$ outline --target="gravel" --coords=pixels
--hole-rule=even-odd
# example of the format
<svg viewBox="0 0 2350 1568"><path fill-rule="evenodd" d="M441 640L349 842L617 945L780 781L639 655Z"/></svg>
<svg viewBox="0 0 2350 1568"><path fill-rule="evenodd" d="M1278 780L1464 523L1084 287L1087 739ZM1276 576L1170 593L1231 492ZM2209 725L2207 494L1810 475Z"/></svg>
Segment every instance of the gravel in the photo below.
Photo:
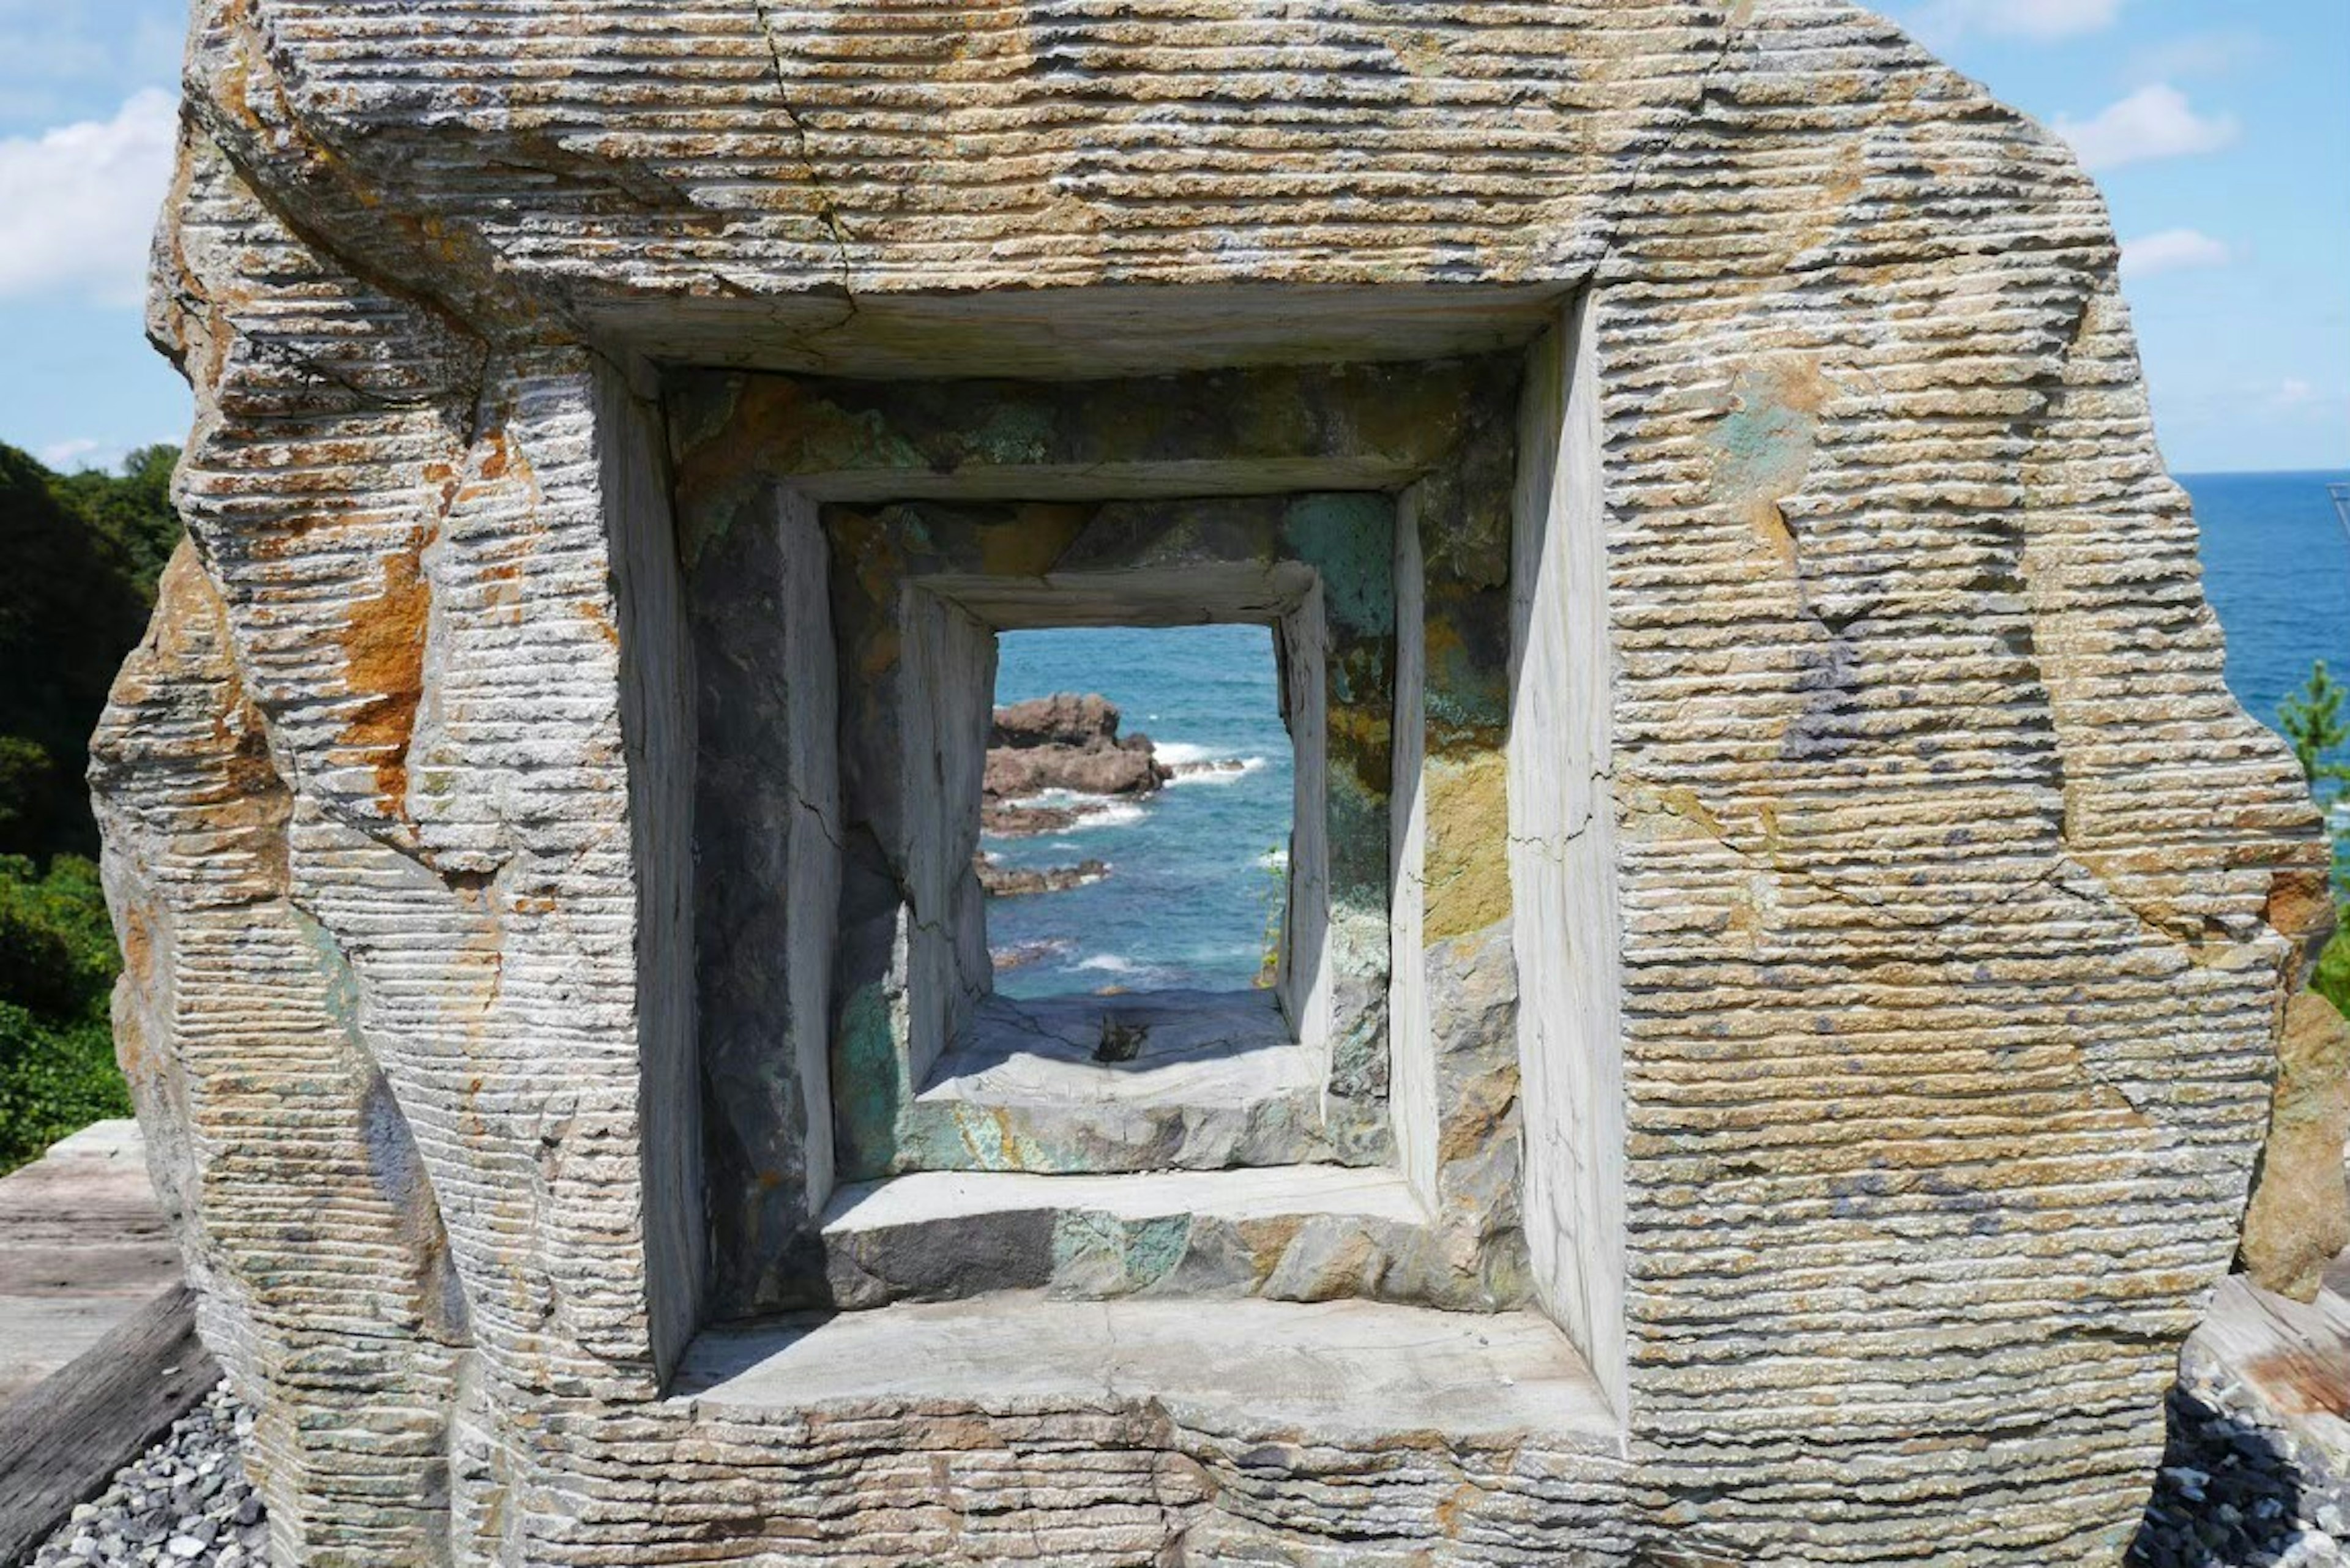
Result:
<svg viewBox="0 0 2350 1568"><path fill-rule="evenodd" d="M2275 1420L2242 1380L2226 1369L2208 1363L2195 1369L2168 1397L2169 1437L2156 1491L2128 1559L2129 1568L2350 1568L2350 1480ZM158 1563L163 1568L265 1568L269 1561L263 1506L244 1478L239 1452L253 1419L224 1384L92 1502L83 1504L24 1568L111 1568Z"/></svg>
<svg viewBox="0 0 2350 1568"><path fill-rule="evenodd" d="M265 1521L260 1500L245 1481L240 1456L242 1440L252 1431L252 1417L230 1394L224 1382L144 1455L118 1473L109 1490L93 1501L78 1506L68 1521L32 1556L26 1568L114 1568L118 1565L161 1564L167 1568L260 1568L268 1563Z"/></svg>
<svg viewBox="0 0 2350 1568"><path fill-rule="evenodd" d="M2322 1452L2293 1437L2240 1376L2215 1362L2190 1356L2187 1374L2168 1398L2168 1440L2153 1498L2128 1561L2130 1568L2350 1568L2350 1479Z"/></svg>

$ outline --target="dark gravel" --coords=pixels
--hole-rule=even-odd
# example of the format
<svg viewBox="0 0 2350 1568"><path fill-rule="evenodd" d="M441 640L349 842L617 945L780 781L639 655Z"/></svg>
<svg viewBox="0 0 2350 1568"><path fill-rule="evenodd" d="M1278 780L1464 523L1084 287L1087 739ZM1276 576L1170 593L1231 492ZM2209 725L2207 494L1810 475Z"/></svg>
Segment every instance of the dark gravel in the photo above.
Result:
<svg viewBox="0 0 2350 1568"><path fill-rule="evenodd" d="M26 1568L115 1568L120 1564L161 1564L167 1568L258 1568L267 1563L266 1526L260 1500L244 1479L240 1444L252 1429L252 1417L232 1397L224 1382L139 1459L117 1474L113 1485L96 1501L78 1506L71 1517L31 1558Z"/></svg>
<svg viewBox="0 0 2350 1568"><path fill-rule="evenodd" d="M2191 1353L2186 1374L2168 1399L2168 1439L2155 1493L2128 1560L2130 1568L2334 1568L2350 1563L2350 1482L2324 1455L2296 1439L2236 1375Z"/></svg>

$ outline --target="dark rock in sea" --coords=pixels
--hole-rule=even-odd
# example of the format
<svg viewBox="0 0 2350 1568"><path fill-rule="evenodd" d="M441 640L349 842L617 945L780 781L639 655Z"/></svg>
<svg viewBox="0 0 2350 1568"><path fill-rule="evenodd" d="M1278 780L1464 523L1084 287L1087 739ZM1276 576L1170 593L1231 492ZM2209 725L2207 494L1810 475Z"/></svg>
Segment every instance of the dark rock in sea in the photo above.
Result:
<svg viewBox="0 0 2350 1568"><path fill-rule="evenodd" d="M1066 831L1080 820L1082 814L1074 807L1003 804L989 798L983 801L982 823L984 833L1000 837L1031 837Z"/></svg>
<svg viewBox="0 0 2350 1568"><path fill-rule="evenodd" d="M974 867L983 888L990 897L1009 897L1063 891L1103 879L1109 874L1109 867L1100 859L1088 858L1074 867L1054 867L1038 869L1009 868L991 864L983 857L975 861Z"/></svg>
<svg viewBox="0 0 2350 1568"><path fill-rule="evenodd" d="M1149 737L1139 733L1120 738L1120 710L1097 694L1061 693L995 709L983 789L989 804L996 805L1053 789L1094 795L1132 795L1154 793L1172 776L1171 770L1157 761Z"/></svg>

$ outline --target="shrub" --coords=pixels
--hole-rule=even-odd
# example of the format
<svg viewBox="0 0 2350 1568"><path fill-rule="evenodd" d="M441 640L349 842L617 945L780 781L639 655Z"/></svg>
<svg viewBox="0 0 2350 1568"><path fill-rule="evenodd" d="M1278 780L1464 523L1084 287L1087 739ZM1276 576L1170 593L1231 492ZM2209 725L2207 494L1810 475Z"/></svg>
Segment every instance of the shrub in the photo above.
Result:
<svg viewBox="0 0 2350 1568"><path fill-rule="evenodd" d="M130 1114L130 1100L114 1058L109 1001L120 963L94 864L78 857L59 855L41 872L22 857L0 857L0 1170L35 1158L50 1143L96 1120Z"/></svg>

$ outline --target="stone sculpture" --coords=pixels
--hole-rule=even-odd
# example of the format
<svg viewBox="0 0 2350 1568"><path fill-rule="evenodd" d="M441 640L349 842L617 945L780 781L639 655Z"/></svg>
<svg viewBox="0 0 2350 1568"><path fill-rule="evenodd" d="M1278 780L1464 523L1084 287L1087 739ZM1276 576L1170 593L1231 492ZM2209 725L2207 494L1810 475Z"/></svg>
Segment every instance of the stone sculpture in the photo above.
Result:
<svg viewBox="0 0 2350 1568"><path fill-rule="evenodd" d="M1842 0L985 0L973 4L197 0L179 175L158 247L151 326L200 398L176 492L191 534L95 744L109 884L127 955L119 1038L218 1353L256 1412L255 1468L288 1568L568 1565L2112 1563L2148 1491L2177 1348L2234 1256L2305 1274L2283 1241L2241 1235L2283 1038L2303 1063L2266 1174L2284 1214L2339 1210L2339 1036L2294 996L2327 913L2315 820L2289 755L2228 697L2186 500L2159 465L2103 205L2062 144ZM973 845L993 636L1004 627L1211 619L1275 626L1300 785L1280 975L1257 997L1081 999L1011 1020L991 992Z"/></svg>

